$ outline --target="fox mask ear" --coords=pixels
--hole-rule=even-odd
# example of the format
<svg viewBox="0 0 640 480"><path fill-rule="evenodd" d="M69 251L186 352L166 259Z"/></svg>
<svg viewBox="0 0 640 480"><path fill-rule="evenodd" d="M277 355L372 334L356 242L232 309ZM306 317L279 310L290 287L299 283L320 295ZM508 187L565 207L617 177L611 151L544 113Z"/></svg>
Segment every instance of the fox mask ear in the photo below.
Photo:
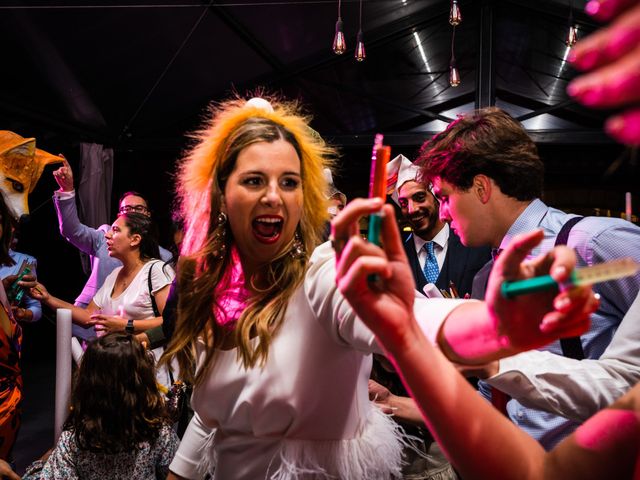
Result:
<svg viewBox="0 0 640 480"><path fill-rule="evenodd" d="M46 165L57 163L63 163L63 159L59 156L56 156L44 151L45 150L35 149L34 162L35 167L32 173L31 179L31 183L29 188L29 192L32 192L39 179L43 172ZM34 149L35 147L35 139L34 141Z"/></svg>
<svg viewBox="0 0 640 480"><path fill-rule="evenodd" d="M8 148L6 151L2 152L3 157L16 157L16 156L29 158L33 156L36 150L35 143L35 139L27 139L24 143Z"/></svg>

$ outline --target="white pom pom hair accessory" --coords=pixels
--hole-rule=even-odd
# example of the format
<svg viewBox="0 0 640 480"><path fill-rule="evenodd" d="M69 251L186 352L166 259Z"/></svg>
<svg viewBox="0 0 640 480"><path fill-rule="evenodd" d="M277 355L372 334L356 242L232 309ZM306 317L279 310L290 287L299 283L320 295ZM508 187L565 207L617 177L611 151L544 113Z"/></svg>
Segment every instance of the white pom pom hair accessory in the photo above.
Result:
<svg viewBox="0 0 640 480"><path fill-rule="evenodd" d="M260 109L270 113L275 112L270 102L262 98L258 97L255 97L250 99L245 103L245 107L251 107Z"/></svg>

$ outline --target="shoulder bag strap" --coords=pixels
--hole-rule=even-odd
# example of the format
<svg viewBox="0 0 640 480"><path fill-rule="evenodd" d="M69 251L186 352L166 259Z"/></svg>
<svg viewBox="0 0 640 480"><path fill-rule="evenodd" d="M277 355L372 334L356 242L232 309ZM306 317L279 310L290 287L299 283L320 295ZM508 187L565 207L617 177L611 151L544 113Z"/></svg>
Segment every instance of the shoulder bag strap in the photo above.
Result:
<svg viewBox="0 0 640 480"><path fill-rule="evenodd" d="M153 262L149 268L148 279L148 286L152 307L155 317L161 316L156 303L154 295L152 291L152 270L154 266L157 262ZM169 366L168 371L170 379L170 383L173 384L174 382L174 378L172 372L172 370Z"/></svg>
<svg viewBox="0 0 640 480"><path fill-rule="evenodd" d="M154 314L155 317L159 317L160 315L155 299L154 295L152 291L152 272L153 266L158 262L153 262L155 263L152 263L149 269L148 276L148 287L151 301L152 307Z"/></svg>

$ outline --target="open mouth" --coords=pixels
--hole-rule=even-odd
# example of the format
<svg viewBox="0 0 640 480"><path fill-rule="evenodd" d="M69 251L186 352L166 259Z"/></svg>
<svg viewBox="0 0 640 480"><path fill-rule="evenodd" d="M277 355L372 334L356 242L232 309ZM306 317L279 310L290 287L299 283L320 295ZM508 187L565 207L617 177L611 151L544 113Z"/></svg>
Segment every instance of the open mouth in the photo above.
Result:
<svg viewBox="0 0 640 480"><path fill-rule="evenodd" d="M284 223L282 217L276 216L262 216L255 218L252 222L253 234L261 242L269 244L276 242L280 237Z"/></svg>

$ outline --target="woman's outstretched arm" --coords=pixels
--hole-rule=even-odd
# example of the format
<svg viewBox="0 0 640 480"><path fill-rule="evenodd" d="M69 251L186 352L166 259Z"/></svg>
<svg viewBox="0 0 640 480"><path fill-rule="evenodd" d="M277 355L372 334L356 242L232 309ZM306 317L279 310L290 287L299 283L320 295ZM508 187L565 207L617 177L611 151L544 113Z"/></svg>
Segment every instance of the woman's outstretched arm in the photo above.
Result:
<svg viewBox="0 0 640 480"><path fill-rule="evenodd" d="M50 294L43 284L37 282L36 286L30 289L29 295L54 310L62 308L71 310L73 323L85 327L93 326L95 322L91 318L92 313L97 309L96 305L92 301L86 308L78 307L72 304Z"/></svg>
<svg viewBox="0 0 640 480"><path fill-rule="evenodd" d="M384 250L365 242L355 234L353 226L359 216L380 207L380 203L362 200L354 203L334 224L334 244L342 246L341 240L350 239L338 256L337 279L340 289L361 317L375 333L400 372L406 385L417 402L429 428L464 478L602 478L613 473L616 478L629 477L635 465L640 431L637 413L630 409L622 410L619 405L599 413L551 453L546 453L535 440L519 429L479 396L444 355L425 338L413 314L412 282L391 208L384 209L383 236ZM441 342L457 355L475 352L475 347L465 348L464 342L476 343L475 329L490 345L479 350L483 356L498 356L539 344L552 338L586 328L589 314L597 305L589 289L580 289L555 296L547 294L529 296L510 303L500 298L498 290L502 280L535 275L554 268L558 278L568 274L576 263L570 250L558 249L544 259L520 265L528 250L539 241L540 234L535 233L518 239L500 256L490 283L487 303L475 302L453 310L441 330ZM626 428L615 428L616 435L607 435L611 439L595 446L593 439L604 438L612 425ZM448 322L456 323L453 336L447 334ZM369 280L374 273L382 279L372 285Z"/></svg>

